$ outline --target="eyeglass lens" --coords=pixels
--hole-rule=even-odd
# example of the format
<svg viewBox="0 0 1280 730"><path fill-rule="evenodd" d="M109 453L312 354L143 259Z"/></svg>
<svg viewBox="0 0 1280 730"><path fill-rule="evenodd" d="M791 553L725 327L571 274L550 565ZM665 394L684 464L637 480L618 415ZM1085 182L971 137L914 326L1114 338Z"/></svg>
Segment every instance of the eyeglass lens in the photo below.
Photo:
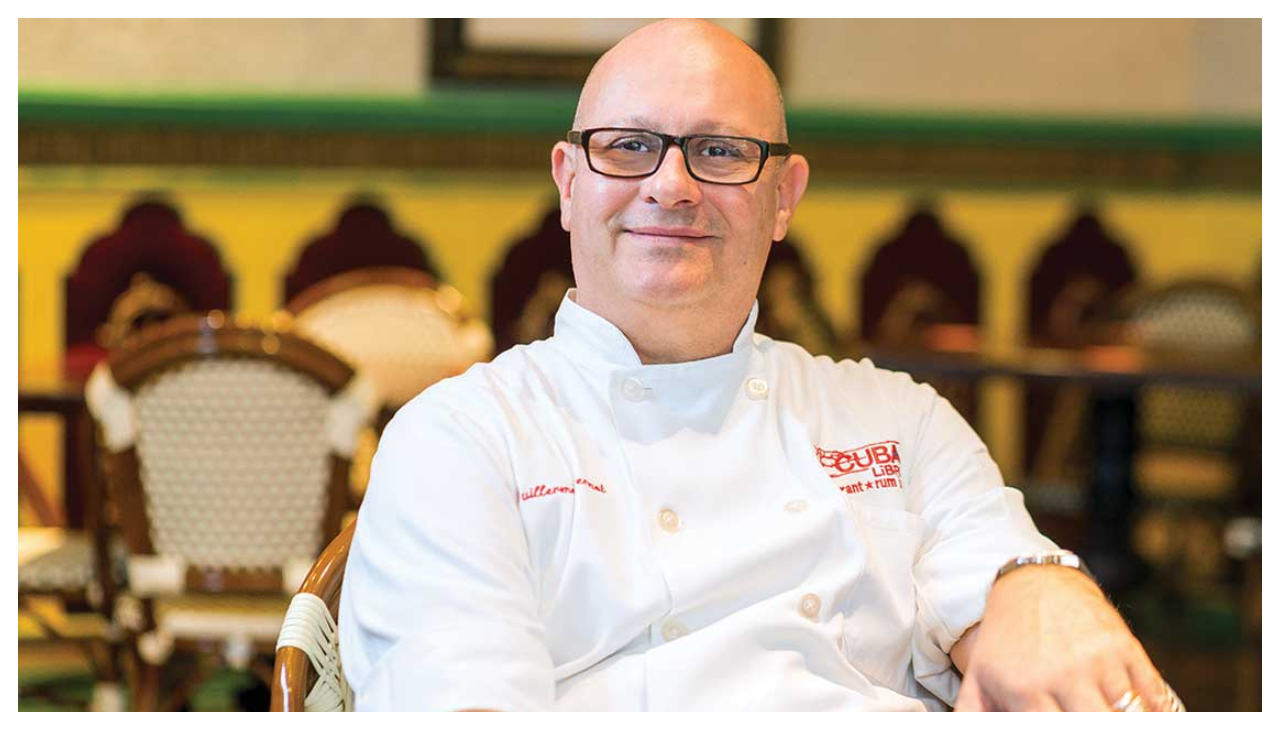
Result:
<svg viewBox="0 0 1280 730"><path fill-rule="evenodd" d="M587 151L594 167L602 174L631 177L647 175L655 172L661 163L662 139L654 134L621 130L598 130L590 136ZM729 137L695 136L689 138L687 159L694 176L706 181L729 183L750 181L759 171L762 149L753 141Z"/></svg>

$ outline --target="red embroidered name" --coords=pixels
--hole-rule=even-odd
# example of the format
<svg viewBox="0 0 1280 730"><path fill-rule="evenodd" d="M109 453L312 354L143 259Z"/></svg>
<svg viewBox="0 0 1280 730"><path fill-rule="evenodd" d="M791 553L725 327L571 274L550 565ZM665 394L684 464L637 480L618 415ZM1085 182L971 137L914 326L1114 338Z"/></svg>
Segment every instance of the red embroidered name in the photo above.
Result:
<svg viewBox="0 0 1280 730"><path fill-rule="evenodd" d="M582 478L574 480L573 485L548 487L544 484L540 484L528 490L521 492L519 496L521 501L558 494L574 494L578 486L585 487L595 492L606 493L606 488L601 484L596 484Z"/></svg>
<svg viewBox="0 0 1280 730"><path fill-rule="evenodd" d="M901 463L896 440L886 440L847 450L825 450L815 445L815 452L820 464L833 480L854 476L866 478L838 485L842 492L852 494L877 489L900 488Z"/></svg>

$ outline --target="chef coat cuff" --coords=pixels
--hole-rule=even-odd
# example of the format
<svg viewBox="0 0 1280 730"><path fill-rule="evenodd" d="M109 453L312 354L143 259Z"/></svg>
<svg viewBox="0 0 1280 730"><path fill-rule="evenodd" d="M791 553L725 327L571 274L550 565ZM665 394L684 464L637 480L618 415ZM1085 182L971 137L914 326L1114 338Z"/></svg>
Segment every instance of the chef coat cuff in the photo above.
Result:
<svg viewBox="0 0 1280 730"><path fill-rule="evenodd" d="M918 612L911 643L912 665L916 679L924 687L949 706L954 706L958 695L962 678L949 656L950 650L968 628L980 621L985 602L985 592L981 601L977 603L977 610L958 617L959 621L950 625L968 622L957 632L949 628L949 622L943 620L924 597L918 597Z"/></svg>
<svg viewBox="0 0 1280 730"><path fill-rule="evenodd" d="M486 624L481 626L453 626L404 639L391 648L376 663L362 687L356 687L356 709L360 711L450 711L472 709L515 711L548 710L553 706L555 690L553 666L540 628Z"/></svg>
<svg viewBox="0 0 1280 730"><path fill-rule="evenodd" d="M935 545L916 567L917 620L912 637L913 668L917 680L938 698L954 707L962 678L953 667L949 654L953 646L969 628L980 622L983 616L989 591L998 568L1014 556L1056 549L1056 545L1037 531L1025 509L1021 491L1004 487L988 494L971 506L965 517L972 529L959 531L949 540Z"/></svg>

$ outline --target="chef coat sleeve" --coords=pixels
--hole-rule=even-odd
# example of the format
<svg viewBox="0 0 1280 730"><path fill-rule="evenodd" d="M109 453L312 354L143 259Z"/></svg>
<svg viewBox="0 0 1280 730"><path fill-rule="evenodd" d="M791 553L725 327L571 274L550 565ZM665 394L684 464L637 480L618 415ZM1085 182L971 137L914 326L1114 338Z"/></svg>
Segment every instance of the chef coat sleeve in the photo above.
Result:
<svg viewBox="0 0 1280 730"><path fill-rule="evenodd" d="M912 639L913 668L918 681L946 703L954 705L961 681L949 658L950 649L966 630L981 620L989 588L999 567L1016 555L1055 549L1056 545L1038 532L1025 508L1021 491L1005 486L999 470L979 437L952 405L929 386L917 384L904 375L897 375L902 390L900 403L913 405L904 412L914 414L904 427L904 437L911 439L907 500L908 508L922 517L926 525L914 568L918 617Z"/></svg>
<svg viewBox="0 0 1280 730"><path fill-rule="evenodd" d="M339 617L340 657L359 710L550 709L554 699L553 667L542 622L537 615L536 581L511 479L509 460L500 436L482 429L477 422L430 399L430 392L405 405L385 430L372 465L369 487L359 515L344 581Z"/></svg>

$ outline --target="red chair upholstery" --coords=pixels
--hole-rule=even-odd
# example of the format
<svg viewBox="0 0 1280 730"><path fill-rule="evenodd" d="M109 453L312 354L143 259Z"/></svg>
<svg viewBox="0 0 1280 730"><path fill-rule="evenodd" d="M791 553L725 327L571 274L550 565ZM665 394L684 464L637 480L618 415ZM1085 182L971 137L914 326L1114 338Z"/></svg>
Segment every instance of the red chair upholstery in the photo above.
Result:
<svg viewBox="0 0 1280 730"><path fill-rule="evenodd" d="M395 229L389 213L373 202L361 200L352 204L340 213L335 228L307 243L300 253L296 263L285 279L282 304L290 301L316 284L339 274L361 269L383 267L407 268L428 273L436 280L440 281L440 274L424 245Z"/></svg>
<svg viewBox="0 0 1280 730"><path fill-rule="evenodd" d="M95 239L86 247L76 268L65 280L65 343L64 372L69 377L83 379L105 355L107 346L99 340L100 328L110 320L113 308L132 287L139 273L175 292L192 311L226 310L232 306L232 278L224 267L218 252L209 240L187 230L178 211L166 202L147 200L131 206L124 214L117 229Z"/></svg>

